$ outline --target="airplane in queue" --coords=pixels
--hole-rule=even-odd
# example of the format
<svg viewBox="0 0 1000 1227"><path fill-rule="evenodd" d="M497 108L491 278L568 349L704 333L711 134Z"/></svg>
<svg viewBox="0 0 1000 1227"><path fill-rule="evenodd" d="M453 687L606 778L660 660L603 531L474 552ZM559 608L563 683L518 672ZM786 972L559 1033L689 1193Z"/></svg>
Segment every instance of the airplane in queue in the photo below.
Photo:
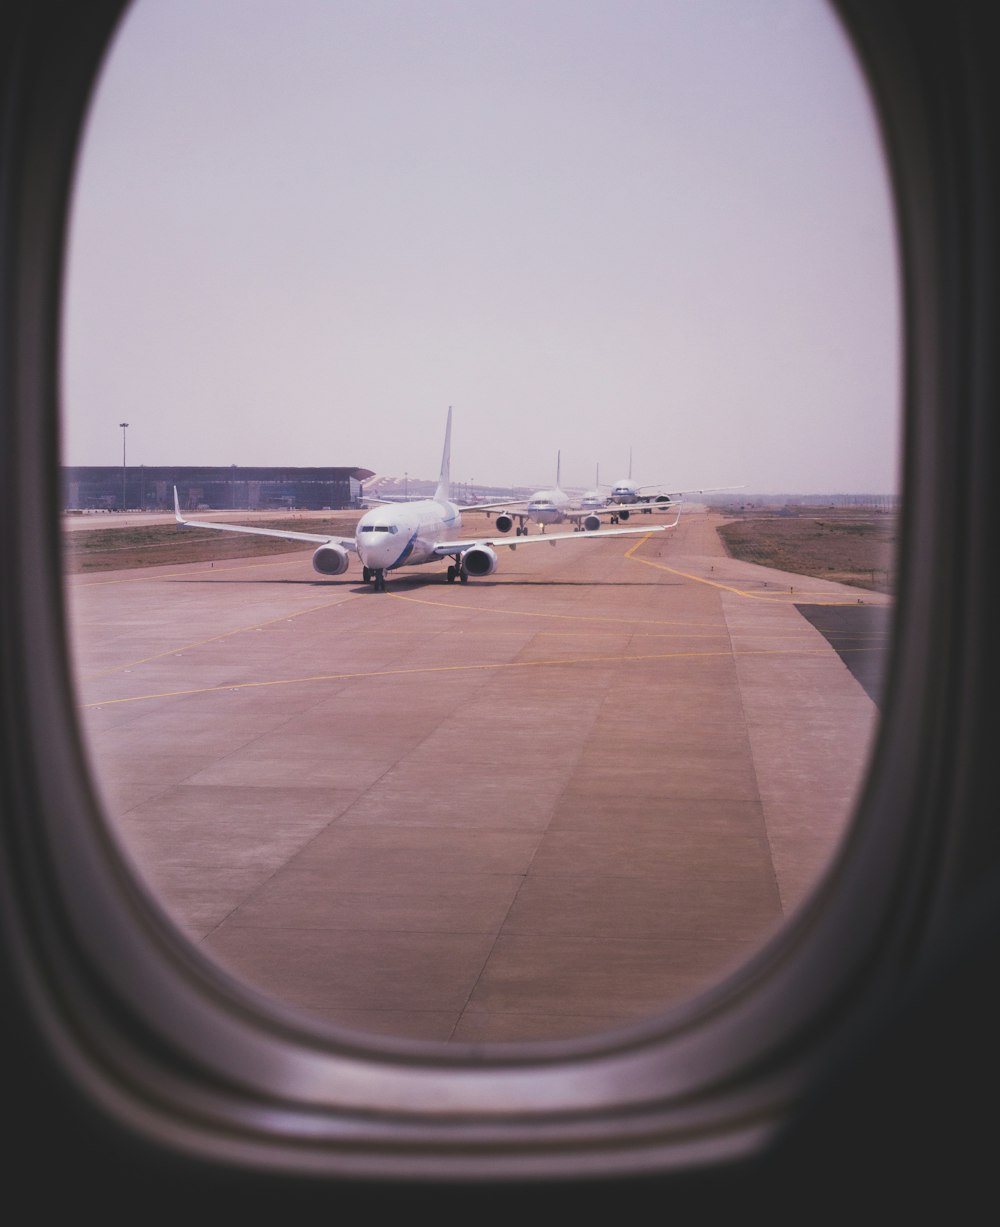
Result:
<svg viewBox="0 0 1000 1227"><path fill-rule="evenodd" d="M619 480L611 485L608 500L614 507L610 522L614 523L628 521L631 512L640 510L647 514L655 510L664 510L686 495L711 493L742 488L741 486L714 487L665 492L662 488L664 483L649 483L640 485L632 479L632 454L630 448L629 459L629 476ZM643 492L657 490L657 494L648 494Z"/></svg>
<svg viewBox="0 0 1000 1227"><path fill-rule="evenodd" d="M576 500L560 486L560 461L561 453L557 453L556 481L554 488L536 491L523 504L511 503L496 518L497 530L505 534L516 524L515 536L529 535L528 521L534 521L540 525L542 535L550 524L573 523L575 533L596 532L600 529L602 516L609 516L614 524L621 518L628 520L628 512L623 515L619 507L611 504L596 491L589 491L581 500ZM658 527L676 527L676 518L671 524ZM547 539L554 539L550 534Z"/></svg>
<svg viewBox="0 0 1000 1227"><path fill-rule="evenodd" d="M601 510L607 507L610 496L602 491L599 475L599 464L595 471L595 484L593 488L585 492L579 499L579 508L589 510Z"/></svg>
<svg viewBox="0 0 1000 1227"><path fill-rule="evenodd" d="M452 410L449 406L439 481L433 497L399 503L383 504L368 510L358 520L354 538L187 519L181 513L176 485L174 489L175 519L181 526L283 538L317 545L311 564L319 574L332 577L346 573L352 552L361 560L363 582L372 584L375 591L386 591L386 574L396 569L450 559L445 576L448 582L492 575L497 567L496 545L514 549L518 545L623 535L637 535L664 530L674 524L599 531L600 520L595 517L592 526L583 530L530 537L519 542L489 537L463 539L456 536L461 525L460 508L450 498L450 459ZM498 504L483 504L463 510L485 510Z"/></svg>

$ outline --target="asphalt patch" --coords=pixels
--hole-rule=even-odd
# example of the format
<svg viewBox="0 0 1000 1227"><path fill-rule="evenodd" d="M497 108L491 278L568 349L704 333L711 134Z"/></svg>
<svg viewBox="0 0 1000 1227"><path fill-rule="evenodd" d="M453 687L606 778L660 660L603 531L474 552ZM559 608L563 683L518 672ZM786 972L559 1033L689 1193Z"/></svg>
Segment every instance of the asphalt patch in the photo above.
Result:
<svg viewBox="0 0 1000 1227"><path fill-rule="evenodd" d="M797 609L825 637L872 700L881 708L886 676L891 634L892 607L884 605L869 605L843 606L798 604Z"/></svg>

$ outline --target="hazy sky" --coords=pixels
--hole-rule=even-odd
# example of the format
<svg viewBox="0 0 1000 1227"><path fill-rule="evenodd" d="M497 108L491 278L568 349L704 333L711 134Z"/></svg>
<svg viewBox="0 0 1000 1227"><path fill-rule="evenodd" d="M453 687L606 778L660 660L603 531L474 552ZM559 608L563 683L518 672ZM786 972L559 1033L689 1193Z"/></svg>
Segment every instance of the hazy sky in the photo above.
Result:
<svg viewBox="0 0 1000 1227"><path fill-rule="evenodd" d="M675 489L741 484L758 493L886 493L897 489L900 384L898 283L889 190L869 99L838 21L824 0L138 0L125 17L94 99L74 195L65 302L63 462L120 465L125 420L128 464L361 465L384 475L437 476L447 406L454 406L452 481L483 486L550 486L561 449L563 486L588 486L628 474Z"/></svg>

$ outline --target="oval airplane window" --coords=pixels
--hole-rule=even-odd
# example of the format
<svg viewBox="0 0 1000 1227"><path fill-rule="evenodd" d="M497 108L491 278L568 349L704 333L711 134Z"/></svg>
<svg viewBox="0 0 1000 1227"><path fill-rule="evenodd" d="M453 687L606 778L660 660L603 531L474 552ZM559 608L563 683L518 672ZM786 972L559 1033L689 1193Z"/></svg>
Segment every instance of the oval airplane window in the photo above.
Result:
<svg viewBox="0 0 1000 1227"><path fill-rule="evenodd" d="M62 381L66 591L81 721L111 829L174 923L219 966L305 1015L370 1034L444 1042L506 1043L588 1036L641 1022L718 984L792 917L835 860L875 743L892 607L899 455L899 303L890 191L867 89L836 18L824 3L607 3L164 3L141 0L127 12L93 100L76 179L67 256Z"/></svg>

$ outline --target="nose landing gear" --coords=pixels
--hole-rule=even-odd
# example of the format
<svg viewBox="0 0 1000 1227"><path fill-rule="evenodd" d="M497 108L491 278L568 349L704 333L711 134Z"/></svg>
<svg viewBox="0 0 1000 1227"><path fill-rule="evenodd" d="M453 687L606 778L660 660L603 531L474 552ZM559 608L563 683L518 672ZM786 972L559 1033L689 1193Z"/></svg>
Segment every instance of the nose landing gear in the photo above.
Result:
<svg viewBox="0 0 1000 1227"><path fill-rule="evenodd" d="M379 568L373 569L366 568L363 569L363 577L365 582L371 581L373 585L373 590L377 592L386 590L384 570Z"/></svg>

